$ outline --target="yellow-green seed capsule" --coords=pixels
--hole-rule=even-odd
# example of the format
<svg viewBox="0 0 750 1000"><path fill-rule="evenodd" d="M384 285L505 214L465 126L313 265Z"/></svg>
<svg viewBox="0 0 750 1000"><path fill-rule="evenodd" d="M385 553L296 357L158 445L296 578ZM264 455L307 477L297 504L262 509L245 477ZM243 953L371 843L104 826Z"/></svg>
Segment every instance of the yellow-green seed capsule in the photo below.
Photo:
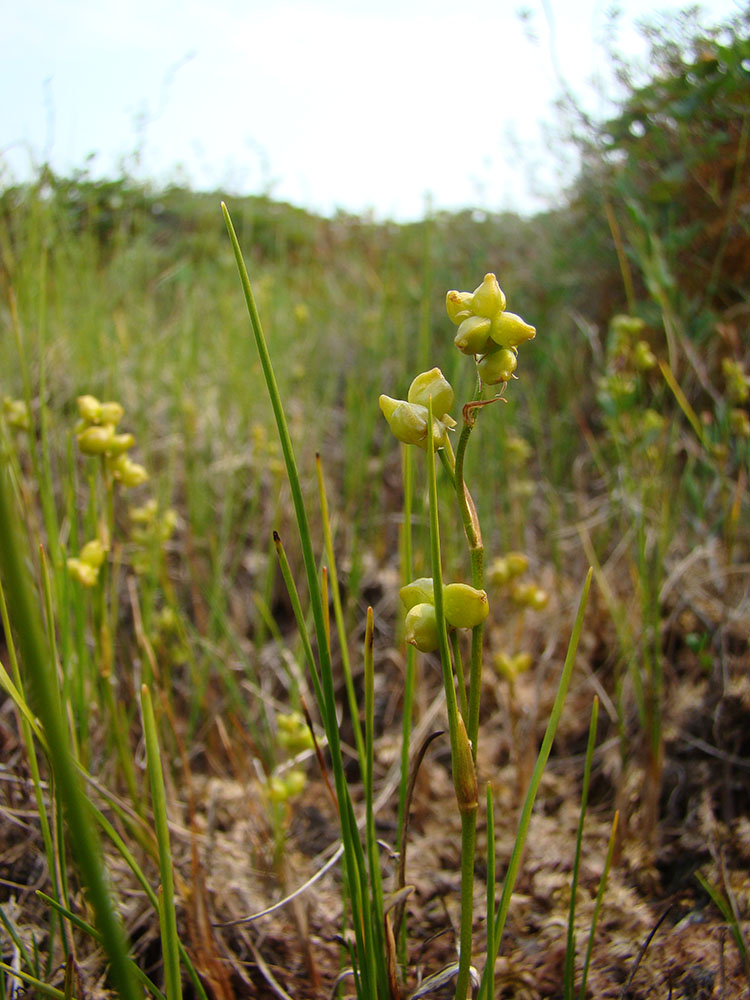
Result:
<svg viewBox="0 0 750 1000"><path fill-rule="evenodd" d="M528 569L529 561L528 556L521 552L510 552L506 557L508 564L510 575L514 577L520 575Z"/></svg>
<svg viewBox="0 0 750 1000"><path fill-rule="evenodd" d="M737 437L750 438L750 418L746 410L739 408L733 408L729 414L731 430Z"/></svg>
<svg viewBox="0 0 750 1000"><path fill-rule="evenodd" d="M427 435L427 411L425 407L399 400L394 400L389 397L381 395L380 400L380 406L396 438L406 444L421 444Z"/></svg>
<svg viewBox="0 0 750 1000"><path fill-rule="evenodd" d="M129 459L128 455L124 453L114 458L109 467L115 479L120 482L123 487L132 488L140 485L146 482L149 477L146 469L141 465Z"/></svg>
<svg viewBox="0 0 750 1000"><path fill-rule="evenodd" d="M407 611L416 605L421 603L434 604L434 587L432 578L418 578L400 589L399 594L402 602Z"/></svg>
<svg viewBox="0 0 750 1000"><path fill-rule="evenodd" d="M270 800L275 803L282 804L288 800L289 794L285 781L281 778L277 776L273 776L268 780L267 787L267 793Z"/></svg>
<svg viewBox="0 0 750 1000"><path fill-rule="evenodd" d="M509 381L517 367L517 357L514 351L508 348L499 348L486 354L477 364L477 370L483 383L491 385Z"/></svg>
<svg viewBox="0 0 750 1000"><path fill-rule="evenodd" d="M77 439L78 445L82 453L92 455L99 455L104 454L108 451L114 437L114 428L112 424L98 425L92 424L77 434Z"/></svg>
<svg viewBox="0 0 750 1000"><path fill-rule="evenodd" d="M110 424L114 426L118 424L124 415L124 409L120 403L113 401L101 403L100 421L105 424Z"/></svg>
<svg viewBox="0 0 750 1000"><path fill-rule="evenodd" d="M283 714L279 714L276 718L277 726L280 731L293 732L303 728L307 728L304 718L300 712L296 711Z"/></svg>
<svg viewBox="0 0 750 1000"><path fill-rule="evenodd" d="M645 372L651 370L656 366L657 360L648 343L643 340L639 340L635 346L633 354L633 362L634 366L638 371Z"/></svg>
<svg viewBox="0 0 750 1000"><path fill-rule="evenodd" d="M115 434L112 439L110 445L107 450L110 455L115 456L121 454L134 446L135 440L133 433L125 433L123 434Z"/></svg>
<svg viewBox="0 0 750 1000"><path fill-rule="evenodd" d="M92 587L96 584L98 577L98 568L78 558L72 557L67 559L67 568L71 577L83 586L88 588Z"/></svg>
<svg viewBox="0 0 750 1000"><path fill-rule="evenodd" d="M283 781L288 799L295 797L301 793L304 789L306 784L306 777L305 772L299 769L292 769L284 776Z"/></svg>
<svg viewBox="0 0 750 1000"><path fill-rule="evenodd" d="M493 273L487 273L484 278L482 283L473 293L471 310L475 315L490 318L494 317L505 309L506 303L506 298Z"/></svg>
<svg viewBox="0 0 750 1000"><path fill-rule="evenodd" d="M630 316L623 314L618 314L613 317L610 323L610 328L613 334L628 339L633 338L639 334L645 327L645 323L641 318Z"/></svg>
<svg viewBox="0 0 750 1000"><path fill-rule="evenodd" d="M442 419L454 403L454 391L440 369L436 367L419 375L412 382L406 398L409 403L421 405L427 408L430 397L432 398L432 406L433 416L438 419Z"/></svg>
<svg viewBox="0 0 750 1000"><path fill-rule="evenodd" d="M285 715L281 715L277 717L278 730L277 735L277 743L293 755L312 748L314 744L310 731L301 713L295 711Z"/></svg>
<svg viewBox="0 0 750 1000"><path fill-rule="evenodd" d="M473 628L485 620L489 612L489 606L486 592L462 583L453 583L443 587L443 610L446 621L455 628Z"/></svg>
<svg viewBox="0 0 750 1000"><path fill-rule="evenodd" d="M406 641L425 653L434 651L438 648L439 642L438 628L435 609L433 604L424 603L413 606L407 613L405 623L405 635Z"/></svg>
<svg viewBox="0 0 750 1000"><path fill-rule="evenodd" d="M743 365L733 358L725 357L722 361L722 372L725 378L727 391L730 401L737 403L745 403L750 397L750 378L745 372Z"/></svg>
<svg viewBox="0 0 750 1000"><path fill-rule="evenodd" d="M496 586L501 586L507 583L511 577L509 569L507 557L497 557L490 565L487 572L487 577L491 585Z"/></svg>
<svg viewBox="0 0 750 1000"><path fill-rule="evenodd" d="M92 395L87 394L77 397L77 404L79 413L82 418L89 423L99 423L101 419L101 411L102 405L98 399Z"/></svg>
<svg viewBox="0 0 750 1000"><path fill-rule="evenodd" d="M454 339L455 346L463 353L467 355L483 354L487 349L490 339L491 319L472 315L462 321Z"/></svg>
<svg viewBox="0 0 750 1000"><path fill-rule="evenodd" d="M3 411L8 425L15 430L22 431L28 431L30 428L30 418L28 408L24 400L13 399L6 397L3 402Z"/></svg>
<svg viewBox="0 0 750 1000"><path fill-rule="evenodd" d="M532 658L530 654L524 652L512 655L502 652L495 655L493 662L496 670L501 676L510 681L514 681L519 675L527 671L530 667L532 663Z"/></svg>
<svg viewBox="0 0 750 1000"><path fill-rule="evenodd" d="M426 449L428 433L428 409L421 405L393 399L381 394L379 401L381 409L384 414L395 437L404 443L417 445ZM445 446L447 433L445 424L433 417L433 442L436 449Z"/></svg>
<svg viewBox="0 0 750 1000"><path fill-rule="evenodd" d="M491 326L490 336L500 347L513 348L535 337L536 329L527 323L518 315L508 312L503 312L493 318Z"/></svg>
<svg viewBox="0 0 750 1000"><path fill-rule="evenodd" d="M534 610L542 610L549 603L549 596L545 590L532 582L524 584L519 583L514 586L510 596L513 601L518 605L524 607L528 607Z"/></svg>
<svg viewBox="0 0 750 1000"><path fill-rule="evenodd" d="M79 554L80 560L98 570L104 561L107 549L99 539L94 539L84 545Z"/></svg>
<svg viewBox="0 0 750 1000"><path fill-rule="evenodd" d="M455 325L459 325L465 318L471 314L471 308L473 296L471 292L460 292L455 290L447 291L446 300L446 307L448 315L451 320Z"/></svg>
<svg viewBox="0 0 750 1000"><path fill-rule="evenodd" d="M146 525L152 523L156 517L158 509L156 498L150 498L145 504L139 507L132 507L129 511L129 516L132 522L136 524L142 524Z"/></svg>
<svg viewBox="0 0 750 1000"><path fill-rule="evenodd" d="M475 765L471 745L460 711L457 716L457 724L455 754L453 762L453 778L457 801L460 812L465 813L475 811L478 805L478 785Z"/></svg>

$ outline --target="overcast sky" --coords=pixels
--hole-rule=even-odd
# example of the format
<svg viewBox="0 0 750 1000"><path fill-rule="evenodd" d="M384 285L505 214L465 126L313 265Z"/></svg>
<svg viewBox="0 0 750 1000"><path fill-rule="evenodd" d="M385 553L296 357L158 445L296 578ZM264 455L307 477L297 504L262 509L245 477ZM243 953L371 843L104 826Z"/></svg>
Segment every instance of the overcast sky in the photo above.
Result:
<svg viewBox="0 0 750 1000"><path fill-rule="evenodd" d="M163 183L175 180L228 193L266 193L322 212L373 210L377 217L419 218L429 195L435 207L535 210L555 195L567 153L544 133L563 79L593 113L605 114L612 87L591 88L592 78L608 79L605 40L612 24L610 3L599 0L378 0L278 0L133 0L126 4L104 0L4 0L2 19L3 57L0 61L0 180L19 179L46 160L60 173L83 167L90 154L93 175L118 176L124 167L137 176ZM616 36L619 49L640 51L633 23L656 10L680 10L679 1L621 0ZM711 0L711 17L717 21L743 7L739 0Z"/></svg>

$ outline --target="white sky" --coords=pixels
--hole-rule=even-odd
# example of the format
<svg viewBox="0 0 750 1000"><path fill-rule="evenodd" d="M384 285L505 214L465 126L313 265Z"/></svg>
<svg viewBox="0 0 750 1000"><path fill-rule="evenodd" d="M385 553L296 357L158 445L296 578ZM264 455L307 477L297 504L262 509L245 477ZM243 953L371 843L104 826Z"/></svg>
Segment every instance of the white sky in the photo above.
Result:
<svg viewBox="0 0 750 1000"><path fill-rule="evenodd" d="M590 112L606 113L606 99L589 81L608 72L604 46L612 6L605 0L348 0L132 0L128 3L105 0L3 0L0 75L0 180L21 179L46 159L59 173L82 167L91 153L93 175L118 176L123 164L138 177L236 193L266 193L321 212L373 210L377 217L420 218L428 193L435 208L537 209L555 194L568 155L544 137L543 125L554 120L553 101L561 93L553 63ZM640 52L633 23L656 10L680 10L680 0L622 0L616 35L620 49ZM740 9L740 0L711 0L711 18L718 20Z"/></svg>

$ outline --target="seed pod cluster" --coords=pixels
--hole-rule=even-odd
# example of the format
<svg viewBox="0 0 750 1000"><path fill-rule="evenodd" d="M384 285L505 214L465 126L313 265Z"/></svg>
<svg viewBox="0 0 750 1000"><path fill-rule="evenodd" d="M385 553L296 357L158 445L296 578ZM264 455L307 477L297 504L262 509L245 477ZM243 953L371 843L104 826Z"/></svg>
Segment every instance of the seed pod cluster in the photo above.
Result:
<svg viewBox="0 0 750 1000"><path fill-rule="evenodd" d="M536 330L519 316L506 310L506 298L494 274L488 273L473 293L453 290L447 293L446 306L449 317L458 328L454 341L456 347L463 353L475 357L478 372L483 383L493 385L507 382L514 374L517 363L517 349L520 344L535 337Z"/></svg>
<svg viewBox="0 0 750 1000"><path fill-rule="evenodd" d="M431 652L438 648L438 626L434 604L434 590L432 578L419 578L401 588L400 596L406 610L405 629L406 640L423 652ZM485 620L490 610L486 592L462 583L451 583L443 586L443 611L447 624L452 628L473 628Z"/></svg>
<svg viewBox="0 0 750 1000"><path fill-rule="evenodd" d="M130 433L116 433L116 428L125 413L121 404L115 401L101 402L92 395L87 394L78 397L77 402L80 419L76 427L76 440L81 453L92 456L104 456L108 473L124 487L135 487L149 480L145 467L131 460L127 453L135 445L135 437Z"/></svg>

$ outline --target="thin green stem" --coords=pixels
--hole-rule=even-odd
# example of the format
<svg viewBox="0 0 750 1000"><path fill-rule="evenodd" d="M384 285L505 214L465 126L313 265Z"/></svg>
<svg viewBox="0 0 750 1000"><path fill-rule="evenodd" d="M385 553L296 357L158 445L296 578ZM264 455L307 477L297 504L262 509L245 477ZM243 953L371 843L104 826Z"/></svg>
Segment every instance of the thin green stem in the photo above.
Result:
<svg viewBox="0 0 750 1000"><path fill-rule="evenodd" d="M427 463L430 521L431 563L437 624L450 736L452 764L455 783L460 751L458 743L458 710L452 666L443 607L443 588L434 443L432 429L432 404L430 399L428 409ZM456 981L456 1000L465 1000L469 990L472 945L474 860L476 813L475 807L471 812L462 812L461 893L461 923L459 935L459 969Z"/></svg>
<svg viewBox="0 0 750 1000"><path fill-rule="evenodd" d="M356 746L361 766L363 766L365 752L353 679L348 647L346 626L344 620L329 515L329 510L322 467L321 456L316 454L316 469L323 526L324 542L329 568L329 580L339 641L345 685Z"/></svg>
<svg viewBox="0 0 750 1000"><path fill-rule="evenodd" d="M575 916L577 889L582 851L583 831L588 799L588 794L596 736L599 702L596 696L593 703L586 751L581 800L581 807L576 840L576 845L571 884L571 895L568 920L568 928L563 982L564 1000L572 1000L574 989L575 961Z"/></svg>
<svg viewBox="0 0 750 1000"><path fill-rule="evenodd" d="M491 786L488 781L486 792L487 853L486 858L487 865L486 886L486 956L491 956L495 954L494 939L495 888L496 882L496 858L494 824L494 806ZM494 968L487 981L485 991L480 991L480 1000L492 1000L494 993Z"/></svg>
<svg viewBox="0 0 750 1000"><path fill-rule="evenodd" d="M0 568L5 584L10 616L17 635L21 661L29 679L31 702L42 723L50 749L50 759L65 809L72 842L76 845L77 865L83 877L110 962L112 980L122 1000L136 1000L140 995L122 926L116 913L100 853L100 848L91 823L89 808L70 750L70 740L62 709L57 680L44 639L38 612L38 602L32 594L24 559L19 547L20 532L18 528L15 509L10 500L5 470L0 467Z"/></svg>
<svg viewBox="0 0 750 1000"><path fill-rule="evenodd" d="M604 867L598 888L591 923L582 973L582 980L578 996L580 1000L585 1000L586 987L596 928L616 844L619 812L616 812L613 820Z"/></svg>
<svg viewBox="0 0 750 1000"><path fill-rule="evenodd" d="M159 894L159 914L161 929L165 990L168 1000L179 1000L182 996L177 924L174 897L174 878L171 854L164 782L155 720L149 688L144 684L141 689L141 703L148 772L151 790L155 829L158 843L161 884Z"/></svg>
<svg viewBox="0 0 750 1000"><path fill-rule="evenodd" d="M458 695L460 703L460 711L464 718L468 718L468 708L465 679L460 644L460 638L458 630L453 630L450 635L450 639L452 650L458 689Z"/></svg>
<svg viewBox="0 0 750 1000"><path fill-rule="evenodd" d="M556 696L523 807L518 829L495 921L494 932L494 943L495 953L487 956L484 977L493 969L499 950L512 895L519 869L536 796L551 749L562 712L574 664L582 627L593 570L589 568L584 584Z"/></svg>

